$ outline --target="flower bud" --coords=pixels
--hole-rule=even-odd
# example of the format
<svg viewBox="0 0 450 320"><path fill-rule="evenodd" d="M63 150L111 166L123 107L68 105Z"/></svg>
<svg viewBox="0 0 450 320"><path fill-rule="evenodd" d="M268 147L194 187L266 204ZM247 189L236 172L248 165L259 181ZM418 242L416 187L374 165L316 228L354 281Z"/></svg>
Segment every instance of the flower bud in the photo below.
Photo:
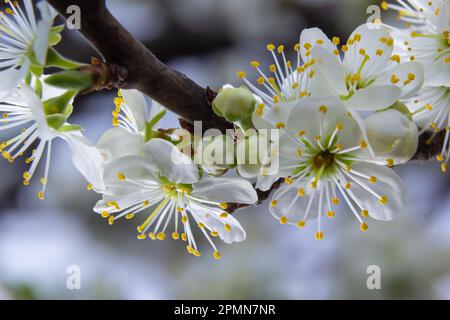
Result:
<svg viewBox="0 0 450 320"><path fill-rule="evenodd" d="M92 74L74 69L70 70L66 70L51 75L45 79L45 83L46 83L55 87L79 91L84 90L90 87L93 82L93 78Z"/></svg>
<svg viewBox="0 0 450 320"><path fill-rule="evenodd" d="M242 124L248 124L247 122L251 123L251 116L255 108L256 100L252 93L247 89L243 87L240 88L226 87L221 90L215 99L212 104L213 111L218 115L233 123Z"/></svg>

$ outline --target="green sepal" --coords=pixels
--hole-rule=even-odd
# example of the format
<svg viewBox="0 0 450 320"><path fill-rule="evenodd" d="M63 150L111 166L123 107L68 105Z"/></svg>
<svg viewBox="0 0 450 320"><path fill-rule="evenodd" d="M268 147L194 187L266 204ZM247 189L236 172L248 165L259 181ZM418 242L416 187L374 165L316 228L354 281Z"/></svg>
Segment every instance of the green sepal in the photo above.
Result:
<svg viewBox="0 0 450 320"><path fill-rule="evenodd" d="M50 29L48 45L51 46L51 47L56 45L61 41L62 37L60 33L64 30L65 25L63 24L58 26L54 26Z"/></svg>
<svg viewBox="0 0 450 320"><path fill-rule="evenodd" d="M68 91L63 94L59 96L44 101L43 106L45 114L48 116L56 114L60 114L65 117L65 114L69 105L70 101L75 95L78 92L74 91Z"/></svg>
<svg viewBox="0 0 450 320"><path fill-rule="evenodd" d="M46 116L46 118L48 126L56 130L60 130L60 128L64 125L66 121L66 117L62 114L54 114Z"/></svg>
<svg viewBox="0 0 450 320"><path fill-rule="evenodd" d="M36 78L35 81L34 90L36 94L39 98L42 98L42 94L43 90L42 83L39 79L40 78Z"/></svg>
<svg viewBox="0 0 450 320"><path fill-rule="evenodd" d="M53 48L49 48L47 52L46 61L46 67L55 67L63 69L74 69L83 66L84 64L74 61L63 56Z"/></svg>
<svg viewBox="0 0 450 320"><path fill-rule="evenodd" d="M81 131L85 130L80 126L75 124L71 124L69 125L64 125L57 130L60 132L68 132Z"/></svg>
<svg viewBox="0 0 450 320"><path fill-rule="evenodd" d="M150 121L145 124L145 136L144 138L146 143L154 137L154 133L153 129L156 124L165 116L166 112L166 110L163 110L152 118Z"/></svg>

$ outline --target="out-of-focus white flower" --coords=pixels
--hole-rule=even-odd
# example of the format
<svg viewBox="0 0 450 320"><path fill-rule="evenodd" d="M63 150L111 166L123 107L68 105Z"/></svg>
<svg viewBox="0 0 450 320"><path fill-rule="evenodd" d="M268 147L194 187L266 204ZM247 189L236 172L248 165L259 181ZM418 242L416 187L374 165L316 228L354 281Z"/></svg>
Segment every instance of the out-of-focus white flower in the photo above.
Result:
<svg viewBox="0 0 450 320"><path fill-rule="evenodd" d="M365 231L368 228L362 217L370 216L375 219L385 221L392 220L406 206L406 189L403 183L392 169L376 164L367 151L368 144L364 139L359 125L337 98L308 98L298 102L289 115L285 130L286 134L280 138L280 169L285 179L285 184L274 193L270 205L270 211L282 224L289 223L304 227L307 220L317 218L318 229L316 233L316 239L322 239L321 220L325 212L330 218L334 216L333 205L339 205L338 193L340 193L360 224L361 230Z"/></svg>
<svg viewBox="0 0 450 320"><path fill-rule="evenodd" d="M300 39L300 49L303 59L315 62L312 67L315 72L313 84L312 95L323 96L331 95L339 97L347 108L352 111L375 111L382 110L393 105L397 100L411 97L420 89L423 83L423 68L421 64L416 62L401 63L398 56L393 54L394 40L389 34L386 28L380 26L364 24L355 29L345 44L340 48L344 53L342 61L337 47L340 42L339 38L335 37L331 40L318 28L307 29L302 32Z"/></svg>
<svg viewBox="0 0 450 320"><path fill-rule="evenodd" d="M0 125L0 130L6 130L14 132L14 137L0 144L1 155L11 163L30 149L33 143L37 142L37 146L25 160L27 164L31 164L29 170L23 173L24 184L28 185L35 173L41 161L45 158L44 174L41 179L42 187L38 195L40 199L44 199L50 168L52 141L56 138L61 138L67 142L73 153L73 162L76 168L83 174L90 184L90 188L103 189L102 176L102 158L97 148L93 145L81 134L79 126L68 124L66 121L70 114L72 109L70 105L73 95L67 92L60 96L52 99L62 98L68 100L64 110L53 110L54 104L46 104L50 99L43 102L34 92L32 88L23 85L0 104L0 109L3 119Z"/></svg>
<svg viewBox="0 0 450 320"><path fill-rule="evenodd" d="M97 145L102 152L107 163L117 158L132 155L142 155L144 143L150 138L153 131L159 128L158 124L166 112L165 108L160 104L153 100L150 112L144 95L136 89L131 90L119 90L119 96L114 100L115 108L112 122L114 127L103 134Z"/></svg>
<svg viewBox="0 0 450 320"><path fill-rule="evenodd" d="M14 5L15 1L8 1L9 6L6 10L6 14L1 12L0 21L0 32L2 39L0 46L0 66L2 70L0 73L0 97L4 97L10 94L17 86L20 82L26 78L32 66L40 67L44 66L49 45L49 38L54 17L56 16L56 12L48 4L45 0L39 2L35 5L39 8L41 19L37 21L31 0L24 0L24 9L18 5Z"/></svg>
<svg viewBox="0 0 450 320"><path fill-rule="evenodd" d="M450 132L450 2L443 0L431 1L406 0L395 3L382 2L382 8L396 10L399 14L399 19L408 24L404 29L391 26L387 26L395 39L395 52L401 59L421 62L425 68L425 81L423 89L405 102L413 114L413 120L424 130L430 129L436 132L446 129L445 142L438 158L441 163L441 170L446 172L450 154L450 147L449 142Z"/></svg>
<svg viewBox="0 0 450 320"><path fill-rule="evenodd" d="M210 243L214 250L214 256L218 260L221 256L211 237L219 236L225 243L239 242L245 239L245 232L237 220L226 212L228 202L248 204L254 204L257 200L257 195L251 184L244 180L237 178L216 178L205 176L201 177L197 167L192 160L182 153L172 143L156 137L145 144L143 157L131 156L120 158L114 161L106 168L104 177L106 185L102 200L97 203L94 210L99 213L112 224L118 219L123 218L130 219L139 213L143 213L151 207L155 206L143 223L138 226L138 239L144 239L148 236L152 239L164 240L169 223L174 221L174 230L171 237L176 240L180 238L188 243L187 248L188 252L197 256L201 255L194 237L192 228L195 223ZM183 230L180 236L180 223Z"/></svg>

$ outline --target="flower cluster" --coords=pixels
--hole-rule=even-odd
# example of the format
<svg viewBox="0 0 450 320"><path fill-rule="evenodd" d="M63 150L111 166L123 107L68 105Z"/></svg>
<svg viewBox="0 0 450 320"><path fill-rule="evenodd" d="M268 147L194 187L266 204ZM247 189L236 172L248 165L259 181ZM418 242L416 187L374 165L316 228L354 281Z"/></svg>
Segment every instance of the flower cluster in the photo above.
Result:
<svg viewBox="0 0 450 320"><path fill-rule="evenodd" d="M161 129L161 122L167 110L154 100L150 104L142 93L134 89L120 90L115 100L111 127L94 145L83 136L81 126L70 123L74 100L79 93L89 91L96 81L88 66L66 59L53 48L60 40L63 26L54 26L55 11L43 0L33 6L31 0L7 1L8 7L0 17L0 111L2 115L0 130L10 137L0 144L1 155L11 163L23 155L30 169L23 173L24 184L28 185L44 161L39 198L44 199L50 172L52 142L59 138L66 142L73 154L73 164L88 182L88 188L102 195L93 210L111 225L123 220L137 219L137 239L163 240L168 237L185 243L187 251L197 257L202 255L199 234L210 244L214 259L222 258L215 237L228 244L243 241L247 234L232 212L235 207L250 205L258 201L257 189L265 193L274 189L268 202L269 210L281 224L291 224L303 229L309 220L316 220L316 240L324 239L323 217L333 218L340 202L350 209L362 232L368 229L368 217L385 222L394 219L407 205L407 187L391 167L410 161L417 151L420 134L430 129L435 133L445 131L445 140L438 158L445 173L450 156L450 5L448 1L397 0L398 4L382 1L381 8L396 10L407 26L400 28L381 23L360 25L346 41L325 35L319 28L304 29L291 52L283 45L267 44L272 60L267 72L259 61L250 61L256 78L242 71L236 73L246 86L238 88L225 84L212 103L212 111L235 125L235 129L225 134L200 137L191 132L181 136L176 129ZM61 69L59 73L47 74L50 66ZM235 169L235 174L226 174Z"/></svg>

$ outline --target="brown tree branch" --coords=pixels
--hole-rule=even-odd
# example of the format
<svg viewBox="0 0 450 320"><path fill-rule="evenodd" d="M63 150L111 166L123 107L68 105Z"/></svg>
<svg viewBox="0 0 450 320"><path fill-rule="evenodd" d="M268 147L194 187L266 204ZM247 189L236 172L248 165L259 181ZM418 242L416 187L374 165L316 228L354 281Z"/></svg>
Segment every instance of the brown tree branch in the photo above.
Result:
<svg viewBox="0 0 450 320"><path fill-rule="evenodd" d="M214 114L205 96L205 89L201 87L184 75L170 68L157 59L154 54L135 38L114 18L106 7L105 0L48 0L50 4L64 16L68 17L67 8L72 5L78 5L81 10L81 32L99 52L107 63L115 64L124 68L129 72L126 80L128 88L135 88L146 94L189 122L197 120L202 121L203 129L214 128L223 129L232 128L232 124Z"/></svg>

